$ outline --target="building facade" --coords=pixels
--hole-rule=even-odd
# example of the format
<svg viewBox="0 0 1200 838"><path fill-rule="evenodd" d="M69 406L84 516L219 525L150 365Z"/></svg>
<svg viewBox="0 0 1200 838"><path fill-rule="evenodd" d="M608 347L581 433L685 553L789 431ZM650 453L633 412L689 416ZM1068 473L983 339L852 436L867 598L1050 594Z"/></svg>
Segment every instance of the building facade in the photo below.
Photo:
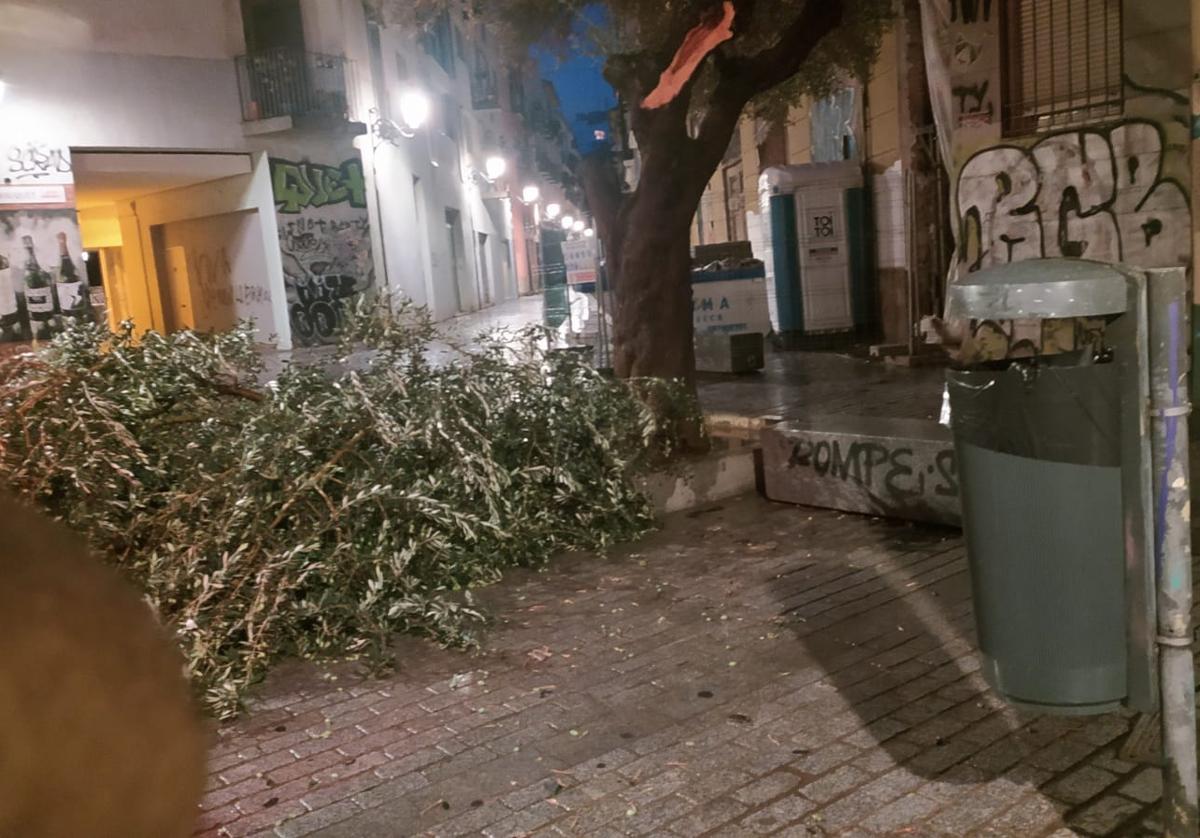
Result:
<svg viewBox="0 0 1200 838"><path fill-rule="evenodd" d="M90 278L93 303L106 309L111 324L130 318L138 329L220 329L251 318L262 341L286 349L330 341L350 297L369 290L404 295L442 319L532 291L537 256L524 240L541 201L566 198L562 171L547 160L570 158L570 136L537 133L534 115L556 107L532 65L509 67L483 33L447 16L419 33L370 18L360 0L133 0L101 7L86 0L64 0L49 8L21 7L23 18L1 27L0 166L0 327L4 341L15 344L45 336L80 308L80 290ZM414 95L428 113L418 128L408 130L402 110Z"/></svg>
<svg viewBox="0 0 1200 838"><path fill-rule="evenodd" d="M1189 96L1193 70L1191 39L1193 4L1171 0L1014 0L1006 3L954 1L925 3L926 42L935 107L951 172L955 250L951 275L1036 257L1082 258L1148 268L1192 265L1191 165L1192 117ZM1071 323L986 324L991 356L1072 345Z"/></svg>
<svg viewBox="0 0 1200 838"><path fill-rule="evenodd" d="M872 201L870 261L874 264L879 337L886 343L912 342L924 320L943 314L946 282L961 273L1028 258L1065 256L1148 267L1191 266L1195 223L1191 211L1193 117L1189 99L1193 65L1191 34L1197 3L1149 0L897 0L897 18L866 81L852 81L827 100L798 102L781 125L744 116L724 161L707 187L692 229L692 245L755 238L759 176L767 166L847 159L861 160ZM1004 336L992 353L1041 350L1040 326L988 323L987 334ZM1062 334L1046 338L1060 346Z"/></svg>
<svg viewBox="0 0 1200 838"><path fill-rule="evenodd" d="M896 22L883 38L879 53L866 80L850 79L829 97L817 101L806 97L789 108L786 118L772 121L744 113L724 159L707 186L691 229L692 246L742 240L750 240L756 256L767 260L765 204L763 173L768 167L853 160L862 163L865 185L871 196L871 230L867 262L872 265L874 330L884 343L905 344L920 317L940 311L939 293L950 246L946 226L946 177L940 170L921 42L920 9L917 0L898 0Z"/></svg>

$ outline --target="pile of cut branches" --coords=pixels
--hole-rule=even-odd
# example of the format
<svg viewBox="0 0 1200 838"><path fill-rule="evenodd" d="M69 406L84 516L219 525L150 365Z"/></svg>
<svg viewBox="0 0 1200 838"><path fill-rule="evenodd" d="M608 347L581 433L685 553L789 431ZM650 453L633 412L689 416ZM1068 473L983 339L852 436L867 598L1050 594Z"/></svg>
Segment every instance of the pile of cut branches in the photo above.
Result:
<svg viewBox="0 0 1200 838"><path fill-rule="evenodd" d="M643 533L652 523L652 511L631 480L639 468L670 453L671 436L630 385L603 377L575 352L549 352L537 332L486 338L440 362L431 359L436 333L422 310L374 307L353 318L339 353L321 362L291 363L262 387L263 365L250 328L215 334L133 335L128 326L116 335L95 327L74 326L43 351L0 361L0 473L6 486L86 536L93 547L139 585L185 654L190 675L206 705L219 716L235 714L245 690L280 656L367 655L380 664L393 631L418 632L445 643L471 645L482 617L468 589L495 581L506 566L540 564L556 551L599 548Z"/></svg>

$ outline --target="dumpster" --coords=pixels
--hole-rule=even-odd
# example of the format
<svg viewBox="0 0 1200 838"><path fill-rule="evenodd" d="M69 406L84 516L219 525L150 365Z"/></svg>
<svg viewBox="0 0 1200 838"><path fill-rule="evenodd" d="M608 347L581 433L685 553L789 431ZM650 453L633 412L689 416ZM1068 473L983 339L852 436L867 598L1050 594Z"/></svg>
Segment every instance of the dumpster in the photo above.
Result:
<svg viewBox="0 0 1200 838"><path fill-rule="evenodd" d="M1144 433L1146 330L1144 273L1109 265L1078 260L1045 259L1011 264L960 276L947 289L951 316L988 321L1101 317L1108 321L1099 342L1094 336L1070 351L981 363L946 372L951 424L955 446L977 633L983 674L991 686L1011 703L1034 711L1070 714L1109 712L1124 705L1146 710L1157 706L1153 587L1154 571L1148 539L1150 454Z"/></svg>

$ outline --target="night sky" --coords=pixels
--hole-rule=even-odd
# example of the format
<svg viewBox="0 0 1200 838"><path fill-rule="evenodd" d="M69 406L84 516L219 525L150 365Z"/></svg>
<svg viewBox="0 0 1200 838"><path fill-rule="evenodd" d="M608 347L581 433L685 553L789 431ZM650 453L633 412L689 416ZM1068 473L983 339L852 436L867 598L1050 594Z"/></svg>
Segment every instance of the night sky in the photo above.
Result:
<svg viewBox="0 0 1200 838"><path fill-rule="evenodd" d="M607 143L597 143L593 133L597 128L608 131L609 127L606 117L599 121L600 114L614 108L617 103L615 92L603 78L601 71L602 64L599 58L574 53L561 58L535 49L534 53L544 77L552 81L561 101L564 115L572 127L579 152L584 155ZM594 15L596 21L602 21L603 8L594 6L585 14Z"/></svg>

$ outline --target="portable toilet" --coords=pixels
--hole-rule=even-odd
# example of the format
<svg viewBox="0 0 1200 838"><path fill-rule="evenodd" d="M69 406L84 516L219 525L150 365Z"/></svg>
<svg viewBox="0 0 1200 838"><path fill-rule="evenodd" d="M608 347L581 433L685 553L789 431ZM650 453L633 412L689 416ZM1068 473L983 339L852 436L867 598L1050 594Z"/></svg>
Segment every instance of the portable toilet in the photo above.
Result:
<svg viewBox="0 0 1200 838"><path fill-rule="evenodd" d="M760 178L760 199L767 217L763 232L770 245L767 282L772 328L786 345L804 344L823 339L851 336L868 328L871 322L872 297L867 268L867 200L861 164L852 160L766 168Z"/></svg>

